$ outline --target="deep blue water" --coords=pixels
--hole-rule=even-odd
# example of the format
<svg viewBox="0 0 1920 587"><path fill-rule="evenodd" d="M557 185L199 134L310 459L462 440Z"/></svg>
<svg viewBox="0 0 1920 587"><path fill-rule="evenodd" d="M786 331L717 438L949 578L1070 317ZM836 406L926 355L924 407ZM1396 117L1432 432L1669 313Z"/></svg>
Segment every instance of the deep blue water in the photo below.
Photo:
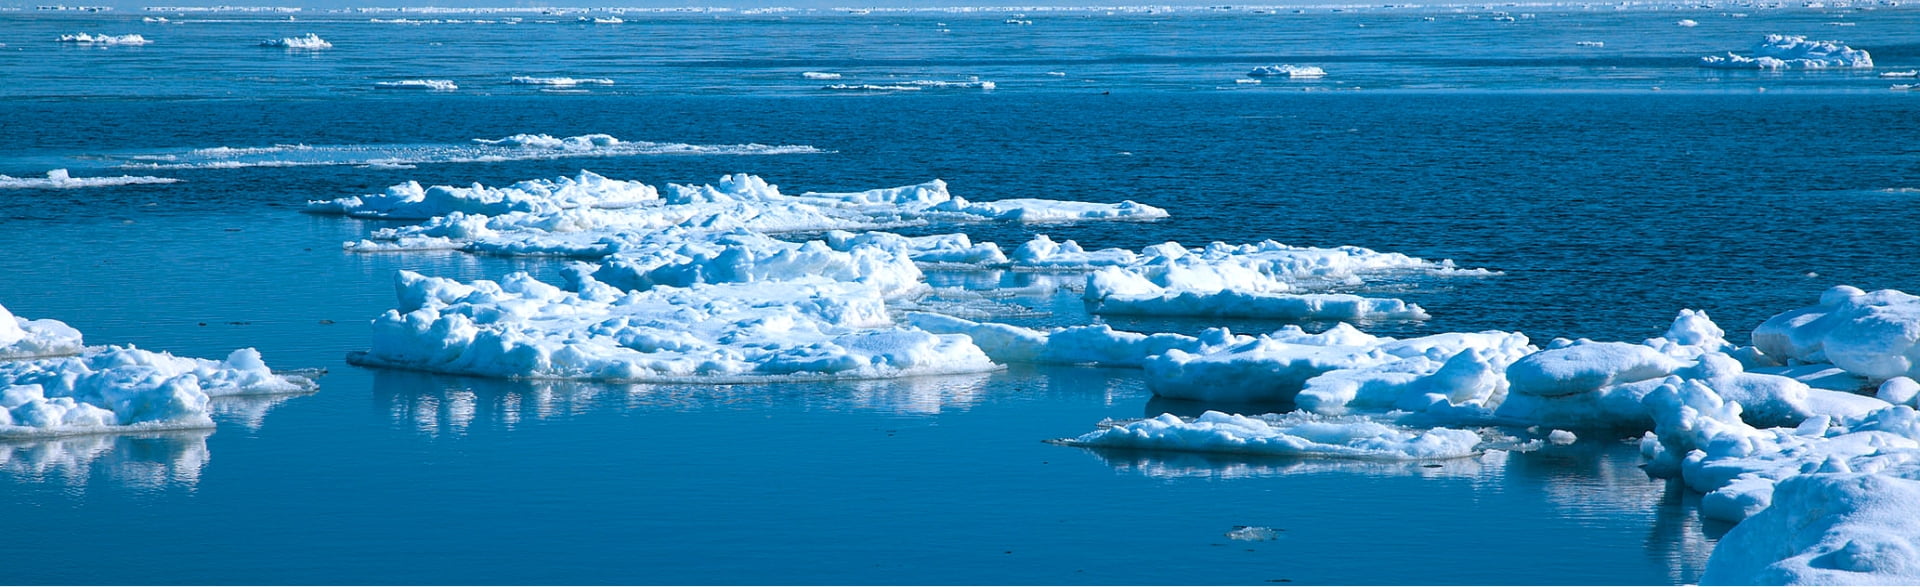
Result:
<svg viewBox="0 0 1920 587"><path fill-rule="evenodd" d="M0 300L20 316L65 320L90 340L213 358L253 345L277 368L328 368L320 392L271 405L227 404L217 431L14 443L0 450L0 531L14 536L2 576L10 583L1397 583L1630 584L1694 582L1719 529L1701 527L1687 491L1644 476L1631 443L1591 437L1572 447L1439 463L1382 464L1092 452L1039 442L1086 432L1098 421L1204 408L1153 401L1135 371L1025 367L988 375L837 384L625 386L514 383L350 368L342 357L368 343L368 320L393 304L391 277L400 268L465 279L552 273L552 261L435 254L348 255L337 248L378 224L298 214L303 201L371 192L397 182L498 184L591 170L611 177L689 183L749 171L793 191L866 189L943 178L964 198L1132 199L1172 210L1173 218L1149 224L963 227L980 239L1017 244L1038 231L1096 247L1273 239L1295 245L1356 245L1502 270L1503 276L1379 285L1435 314L1430 322L1368 325L1393 336L1484 329L1632 341L1660 334L1678 308L1704 308L1738 340L1768 315L1809 303L1832 284L1920 290L1910 259L1920 165L1912 131L1920 95L1890 92L1872 75L1704 73L1690 57L1840 17L1808 11L1702 21L1701 39L1673 40L1666 27L1686 13L1540 14L1509 48L1478 49L1491 33L1456 27L1449 52L1391 35L1325 48L1274 32L1325 33L1370 17L1398 27L1490 25L1444 14L1431 23L1406 14L1232 15L1077 17L1064 30L1001 24L1004 15L812 16L798 23L677 16L649 25L375 25L367 22L138 24L136 14L92 18L1 13L0 174L167 175L181 184L64 190L0 190ZM823 152L779 155L676 155L421 165L410 170L336 166L121 170L128 156L223 146L460 144L518 133L585 134L703 145L812 145ZM805 69L945 79L998 79L998 89L843 96L801 82ZM1344 92L1232 87L1243 69L1296 55L1321 56L1336 81L1398 90ZM1883 10L1841 30L1887 65L1918 61L1911 10ZM888 43L850 30L947 22L984 31L972 43ZM508 74L614 76L619 84L568 95L504 86ZM147 33L154 45L92 49L54 46L48 32ZM311 30L337 44L317 56L249 47L260 38ZM449 76L464 80L458 93L375 92L370 81ZM1557 55L1586 37L1552 21L1609 31L1610 62ZM1121 328L1194 331L1213 321L1113 320ZM1228 541L1239 524L1284 529L1275 542ZM1044 72L1085 66L1102 82L1052 81ZM623 46L580 37L653 34ZM800 36L758 49L772 31Z"/></svg>

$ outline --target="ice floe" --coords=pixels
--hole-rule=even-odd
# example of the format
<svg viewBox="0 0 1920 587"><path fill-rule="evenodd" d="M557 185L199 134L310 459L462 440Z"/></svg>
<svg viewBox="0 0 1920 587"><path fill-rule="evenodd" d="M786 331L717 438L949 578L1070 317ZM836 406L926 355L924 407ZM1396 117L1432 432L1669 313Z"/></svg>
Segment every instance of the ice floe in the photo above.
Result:
<svg viewBox="0 0 1920 587"><path fill-rule="evenodd" d="M624 382L691 381L703 382L883 378L928 374L980 372L999 368L967 338L896 326L886 315L883 292L873 285L814 277L761 282L697 283L689 287L657 286L635 292L597 281L585 266L570 270L570 288L562 289L520 273L499 281L459 282L405 272L396 281L401 306L375 319L372 349L348 357L355 364L508 378L571 379Z"/></svg>
<svg viewBox="0 0 1920 587"><path fill-rule="evenodd" d="M1328 75L1322 68L1315 66L1299 66L1286 64L1273 66L1259 66L1249 71L1246 75L1257 78L1270 77L1303 78L1318 78Z"/></svg>
<svg viewBox="0 0 1920 587"><path fill-rule="evenodd" d="M1400 427L1357 416L1331 417L1300 412L1252 417L1209 411L1190 421L1168 414L1133 422L1115 423L1078 437L1056 440L1061 445L1103 448L1190 451L1273 456L1308 456L1358 459L1402 460L1459 458L1478 455L1482 437L1474 431L1444 428L1422 429Z"/></svg>
<svg viewBox="0 0 1920 587"><path fill-rule="evenodd" d="M808 71L801 74L803 78L813 80L833 80L842 78L842 74L838 73Z"/></svg>
<svg viewBox="0 0 1920 587"><path fill-rule="evenodd" d="M61 43L99 46L140 45L150 44L151 41L138 34L114 35L78 33L80 34L63 34L56 40Z"/></svg>
<svg viewBox="0 0 1920 587"><path fill-rule="evenodd" d="M832 84L822 88L827 90L866 92L914 91L928 89L969 89L992 90L998 86L994 81L964 81L914 80L899 83L863 84ZM820 79L839 79L837 77Z"/></svg>
<svg viewBox="0 0 1920 587"><path fill-rule="evenodd" d="M514 76L510 79L510 83L518 85L534 85L564 87L571 87L581 85L611 85L615 83L612 79L602 78L543 77L521 76Z"/></svg>
<svg viewBox="0 0 1920 587"><path fill-rule="evenodd" d="M1920 481L1883 475L1836 472L1822 472L1794 476L1781 482L1773 494L1773 505L1734 527L1719 542L1700 579L1702 584L1756 585L1920 585L1920 532L1912 523L1912 513L1920 509Z"/></svg>
<svg viewBox="0 0 1920 587"><path fill-rule="evenodd" d="M333 48L333 44L321 38L316 34L310 33L301 37L292 37L264 40L259 45L264 47L282 48L292 50L317 50Z"/></svg>
<svg viewBox="0 0 1920 587"><path fill-rule="evenodd" d="M1902 376L1920 376L1920 297L1893 290L1882 290L1869 293L1849 286L1838 286L1823 293L1817 305L1790 311L1771 318L1755 329L1753 339L1755 346L1765 353L1808 363L1828 363L1875 382Z"/></svg>
<svg viewBox="0 0 1920 587"><path fill-rule="evenodd" d="M177 183L180 179L148 176L88 177L72 177L67 169L56 169L47 172L45 178L18 178L0 174L0 189L69 189L78 188Z"/></svg>
<svg viewBox="0 0 1920 587"><path fill-rule="evenodd" d="M63 322L51 319L31 320L13 315L4 306L0 306L0 360L22 359L76 354L84 350L81 333Z"/></svg>
<svg viewBox="0 0 1920 587"><path fill-rule="evenodd" d="M1729 52L1724 56L1703 56L1700 63L1703 67L1729 69L1869 69L1874 66L1868 51L1848 47L1837 41L1813 41L1804 36L1770 34L1753 48L1750 55L1742 55Z"/></svg>
<svg viewBox="0 0 1920 587"><path fill-rule="evenodd" d="M176 152L148 153L121 156L119 167L133 169L212 169L346 165L400 167L423 164L494 162L589 157L618 157L676 155L777 155L822 153L818 148L804 145L726 144L694 144L623 140L603 133L560 137L542 134L519 134L506 137L471 140L463 144L397 144L319 145L289 144L264 147L216 147Z"/></svg>
<svg viewBox="0 0 1920 587"><path fill-rule="evenodd" d="M412 79L408 80L375 82L374 87L378 89L411 90L452 91L458 89L458 85L451 80L429 79Z"/></svg>
<svg viewBox="0 0 1920 587"><path fill-rule="evenodd" d="M213 396L305 392L315 388L312 381L303 377L276 375L268 369L254 349L239 349L223 361L178 357L126 347L116 347L88 351L75 356L0 362L0 437L48 436L206 427L212 426L208 402Z"/></svg>

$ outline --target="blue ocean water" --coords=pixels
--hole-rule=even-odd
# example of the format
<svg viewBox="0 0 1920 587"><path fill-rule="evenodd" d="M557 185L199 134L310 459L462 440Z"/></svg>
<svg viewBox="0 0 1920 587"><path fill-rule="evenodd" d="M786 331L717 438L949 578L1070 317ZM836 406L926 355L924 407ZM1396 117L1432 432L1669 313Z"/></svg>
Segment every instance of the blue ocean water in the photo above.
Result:
<svg viewBox="0 0 1920 587"><path fill-rule="evenodd" d="M1096 247L1273 239L1301 246L1355 245L1501 270L1502 276L1375 285L1431 310L1433 321L1365 325L1390 336L1495 328L1551 337L1636 340L1660 334L1678 308L1706 309L1737 340L1767 316L1809 303L1832 284L1920 290L1908 259L1919 166L1911 130L1920 99L1870 72L1729 72L1695 68L1697 56L1747 48L1765 33L1816 34L1872 50L1882 72L1920 65L1919 11L1901 7L1766 10L1731 5L1712 8L1556 9L1449 9L1003 12L623 14L624 25L576 24L576 14L240 14L0 12L0 174L160 175L182 183L58 190L0 189L0 303L21 316L62 319L104 343L212 357L252 345L275 367L328 369L316 395L220 404L217 430L138 437L90 437L0 444L0 529L17 536L2 576L14 583L1632 583L1694 582L1720 528L1703 527L1687 490L1645 476L1631 441L1608 439L1471 460L1390 464L1093 452L1040 442L1090 431L1097 421L1208 408L1151 399L1136 371L1025 367L987 375L833 384L694 386L518 383L350 368L342 357L369 344L367 321L392 305L396 270L476 280L523 270L551 278L554 261L430 253L353 255L338 248L383 223L301 215L304 201L375 192L397 182L493 185L591 170L612 177L687 184L745 171L795 190L853 190L946 179L963 198L1131 199L1171 210L1173 218L1145 224L963 226L978 239L1018 244L1038 232ZM471 140L520 134L587 135L712 148L591 158L477 161ZM1236 84L1247 68L1290 62L1325 66L1326 79ZM847 93L823 85L992 80L996 88ZM563 93L507 83L514 74L614 79ZM148 46L74 47L53 39L76 32L144 35ZM318 53L259 48L258 41L313 32L335 44ZM1112 319L1117 328L1192 332L1222 321ZM374 90L374 81L453 79L454 92ZM1225 537L1237 525L1279 528L1279 540L1246 543ZM247 165L224 164L219 147L270 150ZM1224 321L1240 331L1273 330L1278 322ZM1086 320L1058 302L1057 324Z"/></svg>

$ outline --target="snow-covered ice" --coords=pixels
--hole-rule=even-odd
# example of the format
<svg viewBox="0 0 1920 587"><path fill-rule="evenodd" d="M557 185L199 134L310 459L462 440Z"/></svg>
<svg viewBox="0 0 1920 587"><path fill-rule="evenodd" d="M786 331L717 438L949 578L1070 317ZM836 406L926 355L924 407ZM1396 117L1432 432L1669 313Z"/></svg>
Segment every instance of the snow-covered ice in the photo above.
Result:
<svg viewBox="0 0 1920 587"><path fill-rule="evenodd" d="M182 180L172 178L145 176L88 177L72 177L66 169L55 169L47 172L45 178L17 178L0 174L0 189L68 189L77 188L176 183Z"/></svg>
<svg viewBox="0 0 1920 587"><path fill-rule="evenodd" d="M1720 540L1700 579L1702 584L1761 585L1920 585L1920 530L1912 522L1913 513L1920 510L1920 481L1883 475L1834 472L1798 475L1782 481L1773 493L1773 505L1736 526Z"/></svg>
<svg viewBox="0 0 1920 587"><path fill-rule="evenodd" d="M60 321L51 319L31 320L16 316L0 305L0 360L22 359L77 354L85 349L81 332Z"/></svg>
<svg viewBox="0 0 1920 587"><path fill-rule="evenodd" d="M116 35L78 33L80 34L63 34L56 40L61 43L103 46L132 45L149 45L151 41L138 34Z"/></svg>
<svg viewBox="0 0 1920 587"><path fill-rule="evenodd" d="M1319 78L1327 75L1324 69L1316 66L1299 66L1288 64L1265 66L1256 67L1248 72L1247 76L1256 78L1267 77L1305 78Z"/></svg>
<svg viewBox="0 0 1920 587"><path fill-rule="evenodd" d="M389 187L384 193L310 202L305 211L320 214L340 214L354 217L399 220L425 220L454 213L493 215L521 212L551 213L582 208L625 208L660 200L658 190L644 183L609 179L586 170L576 176L523 181L504 188L493 188L477 184L469 187L441 186L426 188L414 181ZM561 139L539 135L532 138L514 138L486 142L490 145L549 150L591 150L618 144L618 140L602 135Z"/></svg>
<svg viewBox="0 0 1920 587"><path fill-rule="evenodd" d="M1214 452L1269 456L1287 456L1393 460L1444 459L1475 456L1480 452L1481 436L1474 431L1445 428L1418 429L1395 426L1360 416L1331 417L1300 412L1252 417L1209 411L1190 421L1168 414L1127 423L1117 423L1078 437L1056 440L1060 444L1093 448Z"/></svg>
<svg viewBox="0 0 1920 587"><path fill-rule="evenodd" d="M492 162L573 158L692 155L733 155L748 156L822 153L820 149L804 145L723 144L694 144L623 140L603 133L560 137L543 134L520 134L497 138L478 138L455 144L369 144L323 145L286 144L263 147L219 147L123 156L119 167L142 169L217 169L348 165L359 166L404 167L421 164Z"/></svg>
<svg viewBox="0 0 1920 587"><path fill-rule="evenodd" d="M813 80L833 80L842 78L842 74L838 73L808 71L801 74L803 78Z"/></svg>
<svg viewBox="0 0 1920 587"><path fill-rule="evenodd" d="M591 266L575 266L569 270L570 288L562 289L518 272L498 282L481 280L469 284L404 272L396 280L401 305L375 319L372 348L349 358L355 364L507 378L566 379L629 382L688 381L714 382L813 379L854 379L987 371L999 368L965 336L935 334L895 324L887 317L883 292L873 285L811 277L781 280L691 284L688 288L659 285L640 291L624 290L594 279Z"/></svg>
<svg viewBox="0 0 1920 587"><path fill-rule="evenodd" d="M1823 293L1817 305L1788 311L1770 318L1754 330L1753 339L1755 346L1767 354L1809 363L1829 363L1877 383L1894 377L1920 375L1920 297L1893 290L1881 290L1869 293L1849 286L1837 286Z"/></svg>
<svg viewBox="0 0 1920 587"><path fill-rule="evenodd" d="M374 87L380 89L416 90L449 91L458 90L458 85L451 80L429 79L411 79L407 80L374 82Z"/></svg>
<svg viewBox="0 0 1920 587"><path fill-rule="evenodd" d="M310 33L304 36L271 39L260 42L260 46L267 47L283 48L291 50L317 50L333 48L333 44L321 38L316 34Z"/></svg>
<svg viewBox="0 0 1920 587"><path fill-rule="evenodd" d="M613 79L603 78L544 77L522 76L512 76L509 83L520 85L540 85L545 86L568 87L580 85L611 85L615 83Z"/></svg>
<svg viewBox="0 0 1920 587"><path fill-rule="evenodd" d="M212 426L208 403L213 396L303 392L315 389L311 379L273 374L253 349L239 349L222 361L178 357L126 347L114 347L101 350L90 350L76 356L0 362L0 437L47 436L205 427Z"/></svg>
<svg viewBox="0 0 1920 587"><path fill-rule="evenodd" d="M1750 55L1742 55L1730 52L1723 56L1703 56L1700 63L1703 67L1729 69L1871 69L1873 64L1870 54L1866 51L1845 46L1837 41L1813 41L1804 36L1770 34L1753 48Z"/></svg>

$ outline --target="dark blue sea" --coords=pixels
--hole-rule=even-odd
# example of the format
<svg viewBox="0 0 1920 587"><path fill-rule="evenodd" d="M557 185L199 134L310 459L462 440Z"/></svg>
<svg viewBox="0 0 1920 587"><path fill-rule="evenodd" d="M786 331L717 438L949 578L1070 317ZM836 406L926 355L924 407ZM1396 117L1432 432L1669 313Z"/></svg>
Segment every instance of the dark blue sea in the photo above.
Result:
<svg viewBox="0 0 1920 587"><path fill-rule="evenodd" d="M275 368L327 369L314 395L222 403L215 430L0 443L0 529L9 539L0 582L23 584L597 584L1677 584L1694 582L1723 528L1699 521L1696 494L1644 474L1632 439L1585 437L1577 445L1451 461L1396 463L1098 452L1041 442L1091 431L1097 422L1208 409L1153 399L1136 370L1054 367L894 381L714 386L510 382L349 367L345 354L368 347L371 319L394 305L395 272L490 280L518 270L553 278L559 261L452 253L352 254L340 246L388 223L301 214L305 201L374 193L396 183L493 185L588 171L662 185L751 172L794 192L862 190L944 179L959 197L1140 201L1173 213L1156 223L959 226L1010 248L1038 233L1100 247L1219 241L1361 246L1500 271L1501 276L1377 285L1432 312L1433 320L1366 326L1384 336L1492 329L1526 332L1539 345L1557 337L1636 341L1661 334L1680 308L1705 309L1738 343L1767 316L1811 303L1833 284L1919 291L1920 93L1894 90L1872 71L1754 72L1698 69L1698 56L1748 48L1766 33L1808 34L1871 50L1881 72L1920 67L1920 9L1877 5L1771 10L1726 6L1216 10L627 13L621 25L581 24L574 13L360 13L0 12L0 175L156 175L181 183L68 189L0 189L0 304L20 316L65 320L89 340L208 358L255 346ZM701 148L602 157L502 160L466 156L475 138L591 134ZM1280 322L1112 318L1119 329L1190 332L1221 324L1260 333ZM1283 62L1324 66L1326 78L1236 83L1249 68ZM995 87L849 92L824 85L995 81ZM147 45L75 46L54 39L79 32L146 37ZM308 52L256 47L261 40L312 33L335 46ZM508 83L514 75L612 79L562 90ZM456 91L380 90L373 83L411 79L451 79ZM198 149L308 146L239 161ZM1248 543L1225 536L1240 525L1277 528L1278 539Z"/></svg>

